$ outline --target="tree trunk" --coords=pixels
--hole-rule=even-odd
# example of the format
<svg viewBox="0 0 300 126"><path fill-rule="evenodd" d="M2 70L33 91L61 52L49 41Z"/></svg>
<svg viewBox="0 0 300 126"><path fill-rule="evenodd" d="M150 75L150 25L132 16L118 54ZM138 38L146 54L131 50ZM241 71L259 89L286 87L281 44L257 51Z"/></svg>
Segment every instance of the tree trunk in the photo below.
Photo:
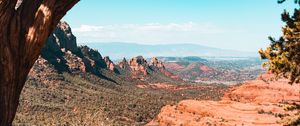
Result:
<svg viewBox="0 0 300 126"><path fill-rule="evenodd" d="M9 0L0 0L0 73L0 126L11 126L19 103L19 98L29 72L34 63L40 54L40 51L48 37L62 17L66 14L66 12L74 6L79 0ZM18 6L15 5L18 1Z"/></svg>

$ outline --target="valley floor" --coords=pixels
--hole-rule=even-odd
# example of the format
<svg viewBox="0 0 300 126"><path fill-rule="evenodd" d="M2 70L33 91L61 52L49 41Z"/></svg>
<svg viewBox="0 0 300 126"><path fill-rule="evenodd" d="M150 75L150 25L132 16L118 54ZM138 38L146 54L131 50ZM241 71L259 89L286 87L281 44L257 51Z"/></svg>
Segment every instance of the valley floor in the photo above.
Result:
<svg viewBox="0 0 300 126"><path fill-rule="evenodd" d="M18 110L18 112L14 121L14 125L68 125L122 125L144 125L148 123L157 116L163 106L168 105L174 105L178 102L185 99L206 100L219 100L227 88L225 85L197 85L197 86L189 84L167 84L162 86L159 84L149 84L141 82L130 81L130 79L126 81L114 77L115 82L100 78L94 75L77 75L65 73L61 74L53 74L47 72L45 76L51 78L49 83L47 82L41 83L34 78L39 78L37 77L29 78L22 93ZM158 87L169 87L167 88L156 88Z"/></svg>

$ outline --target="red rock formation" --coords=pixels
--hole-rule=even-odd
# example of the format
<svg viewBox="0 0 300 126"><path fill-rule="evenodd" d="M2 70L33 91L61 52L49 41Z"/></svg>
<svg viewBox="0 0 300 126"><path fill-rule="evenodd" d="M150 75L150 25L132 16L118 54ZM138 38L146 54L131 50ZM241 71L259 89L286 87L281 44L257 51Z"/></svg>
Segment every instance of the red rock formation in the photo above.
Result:
<svg viewBox="0 0 300 126"><path fill-rule="evenodd" d="M147 63L147 61L141 56L137 56L139 57L135 57L130 60L129 63L130 68L134 77L135 78L139 78L143 79L148 76L150 76L153 74L161 74L161 75L169 77L173 79L180 80L180 78L167 70L166 70L164 65L163 62L159 61L156 57L153 57L150 62L151 63ZM121 68L124 67L125 62L123 60L123 63L121 63Z"/></svg>
<svg viewBox="0 0 300 126"><path fill-rule="evenodd" d="M87 46L81 46L79 47L80 51L80 55L78 56L82 57L85 62L85 64L89 65L93 68L90 69L96 69L107 68L106 62L104 60L101 55L97 50L90 48Z"/></svg>
<svg viewBox="0 0 300 126"><path fill-rule="evenodd" d="M179 77L176 75L167 70L166 69L163 62L159 61L156 57L154 57L151 59L150 66L154 66L156 68L162 73L168 77L178 80L181 80L180 77Z"/></svg>
<svg viewBox="0 0 300 126"><path fill-rule="evenodd" d="M86 46L83 46L77 47L76 38L72 33L70 26L65 22L60 22L57 26L53 33L51 34L43 48L42 47L41 57L48 61L51 64L59 71L62 72L74 72L78 71L85 72L89 72L100 75L99 69L106 68L107 66L105 62L99 52Z"/></svg>
<svg viewBox="0 0 300 126"><path fill-rule="evenodd" d="M296 103L300 104L300 84L291 85L287 84L288 80L275 81L268 83L262 80L253 80L255 81L250 81L240 86L232 88L223 98L221 101L204 101L188 100L182 101L178 104L174 106L169 105L162 108L160 114L151 122L147 125L158 125L165 126L163 125L186 126L218 125L222 126L243 125L249 126L254 125L261 125L270 126L283 125L282 119L274 115L281 114L288 114L292 116L296 114L298 110L292 111L284 111L284 109L281 105L284 103Z"/></svg>
<svg viewBox="0 0 300 126"><path fill-rule="evenodd" d="M84 72L88 72L92 73L96 75L101 75L101 69L108 69L119 75L123 75L129 77L138 78L142 80L146 78L151 78L154 73L156 77L163 75L176 79L178 79L178 77L166 70L162 62L161 62L156 58L152 58L151 62L148 64L146 60L141 56L135 57L130 60L129 63L125 59L117 65L112 62L109 57L102 57L100 53L97 50L84 46L77 47L76 38L72 33L71 29L66 22L62 22L58 24L56 29L53 34L49 37L47 42L42 50L42 54L41 57L49 62L49 64L54 65L54 68L60 72L69 72L73 73Z"/></svg>
<svg viewBox="0 0 300 126"><path fill-rule="evenodd" d="M107 55L106 57L105 55L104 60L108 68L109 69L113 71L115 69L115 65L110 59Z"/></svg>
<svg viewBox="0 0 300 126"><path fill-rule="evenodd" d="M53 36L56 38L57 42L57 43L60 47L61 48L65 48L66 50L70 50L72 52L77 52L78 50L77 45L76 38L72 33L70 26L65 22L63 21L59 23L57 28L54 31Z"/></svg>
<svg viewBox="0 0 300 126"><path fill-rule="evenodd" d="M131 67L133 74L133 75L137 76L142 74L143 75L145 76L148 75L147 67L148 67L147 61L141 56L136 57L132 58L129 62L129 66Z"/></svg>
<svg viewBox="0 0 300 126"><path fill-rule="evenodd" d="M66 51L68 52L65 52L66 62L67 60L66 64L71 72L74 71L76 71L87 72L85 64L83 61L83 59L77 56L70 51Z"/></svg>
<svg viewBox="0 0 300 126"><path fill-rule="evenodd" d="M131 69L128 62L127 62L126 58L122 58L124 59L118 64L121 69L129 70L130 72Z"/></svg>
<svg viewBox="0 0 300 126"><path fill-rule="evenodd" d="M151 60L150 65L154 66L160 69L165 69L165 68L164 64L155 57L154 56Z"/></svg>

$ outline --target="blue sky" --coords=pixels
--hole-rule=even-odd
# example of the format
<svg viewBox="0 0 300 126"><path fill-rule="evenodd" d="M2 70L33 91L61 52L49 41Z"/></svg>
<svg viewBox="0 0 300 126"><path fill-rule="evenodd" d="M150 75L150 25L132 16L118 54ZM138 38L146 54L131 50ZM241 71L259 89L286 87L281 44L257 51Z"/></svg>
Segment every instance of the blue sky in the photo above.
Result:
<svg viewBox="0 0 300 126"><path fill-rule="evenodd" d="M145 44L160 44L183 43L191 43L213 47L246 51L256 51L260 48L263 48L269 44L267 37L270 36L278 37L283 24L280 20L280 15L285 7L291 10L297 6L290 1L281 5L277 4L276 0L188 0L81 0L72 10L67 13L63 20L67 21L71 26L75 35L76 35L79 43L100 42L129 42Z"/></svg>

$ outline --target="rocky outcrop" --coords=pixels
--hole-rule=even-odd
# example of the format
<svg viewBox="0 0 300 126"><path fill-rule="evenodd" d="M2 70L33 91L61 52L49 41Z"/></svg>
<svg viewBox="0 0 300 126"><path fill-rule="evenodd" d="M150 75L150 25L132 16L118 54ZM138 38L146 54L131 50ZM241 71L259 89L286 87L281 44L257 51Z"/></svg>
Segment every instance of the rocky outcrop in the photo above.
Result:
<svg viewBox="0 0 300 126"><path fill-rule="evenodd" d="M76 37L73 35L70 27L66 22L63 21L59 23L57 27L54 31L53 36L56 38L57 42L57 43L60 47L61 48L65 48L65 49L70 51L74 53L76 53L78 50L77 46Z"/></svg>
<svg viewBox="0 0 300 126"><path fill-rule="evenodd" d="M60 22L57 26L53 33L48 37L47 41L44 46L42 50L42 55L47 55L44 53L47 53L52 52L57 54L61 53L60 49L65 49L65 51L70 51L73 53L74 53L78 52L77 41L76 43L76 38L72 33L70 26L65 22Z"/></svg>
<svg viewBox="0 0 300 126"><path fill-rule="evenodd" d="M84 57L84 61L88 66L89 64L92 68L96 69L101 68L107 68L106 62L104 60L101 55L97 50L90 48L87 46L81 46L79 47L80 51L79 56L82 57Z"/></svg>
<svg viewBox="0 0 300 126"><path fill-rule="evenodd" d="M165 68L164 64L155 57L151 58L150 62L148 63L146 59L145 60L142 56L139 56L132 58L129 62L128 64L125 58L123 61L119 63L119 65L120 67L128 70L131 71L133 78L137 78L141 80L146 80L148 77L148 80L164 80L167 78L177 80L182 80L180 78L167 70ZM150 78L152 79L149 79Z"/></svg>
<svg viewBox="0 0 300 126"><path fill-rule="evenodd" d="M156 57L153 57L150 62L150 66L151 65L161 69L165 69L165 67L163 63L164 62L159 61Z"/></svg>
<svg viewBox="0 0 300 126"><path fill-rule="evenodd" d="M79 53L79 50L77 46L76 38L72 33L70 26L65 22L60 22L57 26L53 33L50 35L41 51L41 57L47 60L51 64L53 64L58 71L68 71L81 70L85 71L85 67L84 69L83 66L79 66L84 64L83 63L82 59L76 56L75 54ZM69 68L68 64L69 65L71 66ZM67 56L68 58L64 57Z"/></svg>
<svg viewBox="0 0 300 126"><path fill-rule="evenodd" d="M116 66L111 59L107 56L103 58L98 51L87 46L81 46L77 47L76 38L72 33L70 26L65 22L60 22L55 30L48 39L42 51L41 58L45 59L49 64L53 65L55 69L59 72L66 72L73 73L88 72L102 77L102 69L113 71L117 75L122 75L128 78L136 78L141 80L145 80L145 78L152 78L147 80L152 80L155 78L154 80L165 80L165 75L166 76L172 78L176 78L173 74L167 71L164 66L163 63L156 58L152 58L149 64L146 59L141 56L133 57L128 63L125 58ZM157 79L156 77L164 78L164 79ZM115 76L114 74L109 76Z"/></svg>
<svg viewBox="0 0 300 126"><path fill-rule="evenodd" d="M76 37L73 35L70 26L65 22L60 22L57 26L57 27L54 31L49 37L45 45L42 49L40 60L43 61L43 59L47 61L47 63L53 65L55 69L59 72L67 72L74 73L85 72L89 72L99 76L101 75L101 69L107 69L107 66L105 61L101 55L97 50L84 46L77 47Z"/></svg>
<svg viewBox="0 0 300 126"><path fill-rule="evenodd" d="M106 57L105 55L104 60L108 68L113 71L114 69L115 71L115 65L110 59L107 55Z"/></svg>
<svg viewBox="0 0 300 126"><path fill-rule="evenodd" d="M147 125L171 125L178 126L176 125L190 126L223 125L221 126L244 125L263 125L268 126L270 125L275 126L284 125L293 121L299 119L299 114L300 110L285 111L287 110L283 106L289 106L292 104L300 104L300 84L289 85L287 80L271 81L273 82L267 83L262 80L253 80L255 81L250 81L240 86L232 88L228 93L224 95L223 99L220 101L208 101L186 100L180 102L174 106L169 105L162 108L160 114L151 122Z"/></svg>
<svg viewBox="0 0 300 126"><path fill-rule="evenodd" d="M127 62L126 58L122 58L124 59L120 62L118 63L120 64L118 64L121 69L129 70L130 72L131 69L128 62Z"/></svg>
<svg viewBox="0 0 300 126"><path fill-rule="evenodd" d="M146 60L141 56L139 56L132 58L129 62L129 66L131 67L133 74L137 76L140 75L144 75L144 76L148 75L148 69L149 65L148 65Z"/></svg>
<svg viewBox="0 0 300 126"><path fill-rule="evenodd" d="M138 56L131 59L128 64L130 68L132 74L134 78L139 78L143 80L149 76L151 76L155 74L160 74L169 78L177 80L181 80L180 78L167 70L166 70L164 65L163 62L159 61L156 57L151 58L150 63L148 63L146 59L145 60L142 56ZM125 59L119 64L121 68L125 68L127 67L126 63L126 59Z"/></svg>
<svg viewBox="0 0 300 126"><path fill-rule="evenodd" d="M83 60L83 58L79 57L78 56L74 54L70 51L65 52L65 50L63 50L64 56L65 61L66 59L66 66L67 64L69 71L72 73L81 71L79 72L87 72L86 66Z"/></svg>
<svg viewBox="0 0 300 126"><path fill-rule="evenodd" d="M154 57L152 59L151 57L150 66L155 67L152 69L158 69L160 72L169 77L176 80L181 80L180 77L167 70L163 62L158 60L158 58Z"/></svg>

